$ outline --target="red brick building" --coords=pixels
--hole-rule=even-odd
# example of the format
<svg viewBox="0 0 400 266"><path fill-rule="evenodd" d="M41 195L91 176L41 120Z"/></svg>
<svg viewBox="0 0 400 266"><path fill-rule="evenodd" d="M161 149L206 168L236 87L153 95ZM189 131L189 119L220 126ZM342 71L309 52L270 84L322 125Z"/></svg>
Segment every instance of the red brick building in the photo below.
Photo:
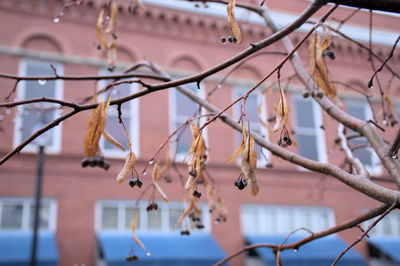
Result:
<svg viewBox="0 0 400 266"><path fill-rule="evenodd" d="M175 224L182 212L184 191L176 171L171 168L167 175L173 182L160 182L170 202L166 205L157 194L158 211L145 212L150 197L148 192L135 206L141 192L137 187L130 188L125 180L121 185L114 180L123 165L125 154L102 140L103 153L112 166L108 171L98 168L83 168L79 165L83 157L83 140L90 112L81 112L62 123L46 135L41 232L38 261L47 265L121 265L130 252L133 241L129 229L135 210L140 212L138 235L153 254L147 258L139 247L133 247L139 263L159 265L211 264L248 243L277 241L295 228L305 227L313 231L319 231L359 215L379 203L350 188L331 177L301 169L258 148L258 176L260 180L260 193L254 198L246 190L240 191L233 185L240 173L239 162L225 163L239 145L241 136L220 121L210 124L205 135L209 158L207 169L223 197L228 213L227 222L215 224L216 215L208 212L204 187L201 201L203 230L193 230L189 237L180 235L180 229L187 229L187 221L175 230ZM225 6L215 4L199 5L182 1L148 1L143 1L146 9L131 10L132 3L121 1L117 26L117 72L146 57L176 77L181 77L207 69L232 56L272 33L256 15L242 10L237 11L243 33L243 44L221 43L220 38L228 35ZM61 1L40 0L24 1L2 0L0 4L0 72L22 76L53 75L52 63L58 74L67 76L108 74L104 49L98 50L95 27L102 1L88 1L65 10L60 19L55 19L63 7ZM27 243L32 226L34 192L37 167L37 145L31 144L0 166L0 265L29 262L29 244L25 244L17 251L1 253L14 243ZM136 167L145 186L151 182L150 174L143 176L141 172L156 149L175 128L193 114L197 107L174 88L150 94L123 105L123 117L137 157ZM295 132L293 138L298 144L287 148L309 158L338 165L343 165L344 156L335 142L338 124L321 111L316 103L301 96L303 85L296 78L289 84L287 97L292 113L290 126ZM0 154L4 156L32 133L38 126L72 109L55 109L49 104L34 104L16 108L0 108L1 128ZM379 94L376 90L369 92L366 84L373 72L367 60L369 54L354 43L335 36L333 49L337 59L328 62L330 74L338 80L373 94ZM400 248L400 216L396 212L377 227L370 241L364 241L343 258L343 265L363 265L367 263L400 264L399 258L378 241L383 237L389 239L394 247ZM21 81L11 101L44 96L77 103L104 85L104 81L67 80ZM214 105L223 108L252 86L281 60L283 54L269 53L254 58L237 70L210 98ZM330 264L343 249L360 235L359 229L353 228L321 241L318 245L301 247L298 252L286 251L287 265L323 265ZM279 98L277 90L265 91L277 79L273 78L248 98L247 111L253 128L275 143L280 135L269 132L259 122L259 118L264 121L273 114ZM399 17L393 15L378 13L373 16L373 50L383 58L387 56L398 34ZM279 27L286 25L311 3L303 0L281 1L271 0L266 2ZM369 38L369 13L361 10L342 27L342 32L367 45ZM360 119L367 120L373 115L364 97L354 91L342 89L341 96L346 110ZM394 188L374 155L364 148L355 153L366 164L377 184ZM259 265L271 263L271 255L262 248L232 259L229 265ZM186 165L181 163L190 143L189 128L182 132L180 144L170 143L171 152L176 153L178 170L186 175ZM107 128L114 137L125 142L116 108L110 107ZM215 88L227 71L206 78L199 91L194 86L186 86L204 97ZM140 90L138 85L123 85L115 88L112 97L119 97ZM2 103L16 81L0 78ZM345 19L354 9L340 8L332 16L337 19ZM392 84L393 103L398 105L399 81L395 79ZM387 84L392 76L384 70L380 76L381 84ZM290 38L296 42L309 26L305 25ZM288 62L282 70L283 78L292 75L293 71ZM270 52L285 52L279 43L265 49ZM227 112L235 119L239 118L239 105ZM399 58L396 53L390 63L398 71ZM389 140L394 136L394 129L389 127L384 137ZM307 63L307 47L301 47L300 55ZM379 98L372 98L373 107L379 110ZM164 159L164 151L160 156L161 164ZM256 112L261 105L262 113Z"/></svg>

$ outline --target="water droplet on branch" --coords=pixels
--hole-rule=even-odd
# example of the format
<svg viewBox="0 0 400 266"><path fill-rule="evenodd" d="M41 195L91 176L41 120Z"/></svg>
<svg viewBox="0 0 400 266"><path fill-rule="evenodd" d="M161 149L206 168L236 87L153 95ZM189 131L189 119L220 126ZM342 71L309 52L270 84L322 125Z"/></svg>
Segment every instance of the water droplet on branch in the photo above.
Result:
<svg viewBox="0 0 400 266"><path fill-rule="evenodd" d="M60 18L59 17L55 17L53 21L55 23L59 23L60 22Z"/></svg>
<svg viewBox="0 0 400 266"><path fill-rule="evenodd" d="M38 80L38 83L41 85L45 85L47 81L48 80Z"/></svg>

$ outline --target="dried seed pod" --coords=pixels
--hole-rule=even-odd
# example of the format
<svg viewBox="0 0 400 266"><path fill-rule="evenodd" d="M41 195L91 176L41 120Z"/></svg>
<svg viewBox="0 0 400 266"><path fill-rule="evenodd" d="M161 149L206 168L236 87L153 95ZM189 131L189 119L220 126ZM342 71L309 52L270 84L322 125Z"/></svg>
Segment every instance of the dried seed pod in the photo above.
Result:
<svg viewBox="0 0 400 266"><path fill-rule="evenodd" d="M256 154L254 146L254 139L250 136L249 135L247 141L246 139L246 144L245 149L242 155L241 168L248 185L248 189L250 193L250 194L254 196L258 194L259 190L258 178L257 177L255 171L257 161Z"/></svg>

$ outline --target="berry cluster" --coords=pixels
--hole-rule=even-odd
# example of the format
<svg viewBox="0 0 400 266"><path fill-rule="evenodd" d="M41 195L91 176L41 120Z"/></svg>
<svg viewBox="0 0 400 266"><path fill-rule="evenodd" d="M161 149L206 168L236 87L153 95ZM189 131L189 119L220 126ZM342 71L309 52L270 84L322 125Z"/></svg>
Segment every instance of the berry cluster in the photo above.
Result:
<svg viewBox="0 0 400 266"><path fill-rule="evenodd" d="M190 235L190 231L188 230L183 230L179 233L182 235Z"/></svg>
<svg viewBox="0 0 400 266"><path fill-rule="evenodd" d="M153 202L150 202L148 206L146 207L146 211L148 212L153 210L157 210L158 208L158 207L157 203Z"/></svg>
<svg viewBox="0 0 400 266"><path fill-rule="evenodd" d="M129 186L133 188L135 185L139 187L140 188L142 187L143 183L139 178L131 178L128 184L129 184Z"/></svg>
<svg viewBox="0 0 400 266"><path fill-rule="evenodd" d="M201 193L197 188L193 191L193 194L192 195L196 198L200 198L202 194Z"/></svg>
<svg viewBox="0 0 400 266"><path fill-rule="evenodd" d="M235 183L234 183L236 187L238 187L239 190L243 190L247 185L247 181L244 179L239 178L239 179L236 180Z"/></svg>
<svg viewBox="0 0 400 266"><path fill-rule="evenodd" d="M137 261L138 259L139 258L135 255L130 255L126 257L126 261Z"/></svg>
<svg viewBox="0 0 400 266"><path fill-rule="evenodd" d="M279 146L288 146L292 145L292 141L289 136L286 135L284 136L280 139L279 139L277 143L278 143Z"/></svg>
<svg viewBox="0 0 400 266"><path fill-rule="evenodd" d="M92 157L84 158L81 163L82 167L86 167L88 166L93 167L97 166L104 169L104 170L108 170L110 166L110 164L104 157L100 156L95 156L97 157Z"/></svg>
<svg viewBox="0 0 400 266"><path fill-rule="evenodd" d="M226 216L220 216L216 218L215 219L215 223L218 224L222 222L226 222L227 218L226 220Z"/></svg>
<svg viewBox="0 0 400 266"><path fill-rule="evenodd" d="M200 217L195 215L196 214L192 212L192 213L189 214L189 219L190 217L192 221L195 225L197 229L204 229L204 226L201 221Z"/></svg>
<svg viewBox="0 0 400 266"><path fill-rule="evenodd" d="M228 41L231 43L236 43L237 41L236 37L235 37L231 35L229 36L228 37ZM227 39L226 38L224 35L222 38L221 36L221 42L224 43L225 43Z"/></svg>

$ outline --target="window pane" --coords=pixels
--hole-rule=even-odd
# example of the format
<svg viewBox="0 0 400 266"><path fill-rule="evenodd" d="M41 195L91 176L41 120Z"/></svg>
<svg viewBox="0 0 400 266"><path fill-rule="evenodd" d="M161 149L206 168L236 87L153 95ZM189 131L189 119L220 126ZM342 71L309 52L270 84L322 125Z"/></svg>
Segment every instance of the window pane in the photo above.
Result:
<svg viewBox="0 0 400 266"><path fill-rule="evenodd" d="M21 111L21 117L22 121L20 129L22 138L20 141L24 140L40 127L54 120L56 105L48 103L37 103L24 106ZM28 99L42 97L55 98L55 93L56 81L53 80L39 83L38 81L23 81L24 95L24 99ZM25 71L27 76L39 76L54 75L53 71L50 67L50 64L38 62L27 62ZM53 145L54 128L45 133L49 139L49 145Z"/></svg>
<svg viewBox="0 0 400 266"><path fill-rule="evenodd" d="M125 147L126 150L128 150L127 142L127 138L123 130L123 126L119 122L119 121L118 117L113 116L109 116L107 120L106 127L107 132L121 144ZM111 150L122 151L122 150L109 142L103 138L103 140L102 138L103 143L102 147L107 150ZM128 135L130 132L129 130L130 126L130 119L128 118L123 118L124 124L128 131Z"/></svg>
<svg viewBox="0 0 400 266"><path fill-rule="evenodd" d="M132 84L122 84L113 88L111 92L111 100L119 98L130 95L132 92ZM125 115L130 115L128 114L131 103L131 101L128 102L126 102L121 105L121 110L124 116ZM116 111L117 107L115 106L110 106L110 108L114 108ZM112 82L111 80L107 82Z"/></svg>
<svg viewBox="0 0 400 266"><path fill-rule="evenodd" d="M198 111L199 107L199 105L194 103L193 101L183 94L177 90L175 90L175 97L176 111L178 116L187 116L187 118L191 117ZM198 90L195 85L190 84L185 86L185 88L196 94L198 94Z"/></svg>
<svg viewBox="0 0 400 266"><path fill-rule="evenodd" d="M316 137L312 136L297 134L297 143L299 150L300 155L301 155L309 159L316 160L318 160L319 156L318 155L318 151L316 141Z"/></svg>
<svg viewBox="0 0 400 266"><path fill-rule="evenodd" d="M103 207L102 212L102 229L117 229L118 225L118 211L117 207Z"/></svg>
<svg viewBox="0 0 400 266"><path fill-rule="evenodd" d="M49 220L50 216L49 209L49 205L47 204L42 204L42 205L39 211L39 228L44 229L48 229L49 227ZM33 228L34 222L35 206L33 204L30 208L29 227L32 228Z"/></svg>
<svg viewBox="0 0 400 266"><path fill-rule="evenodd" d="M179 137L179 141L177 143L177 147L176 154L181 154L186 155L190 148L192 138L190 129L187 125L187 127L184 127L178 134ZM176 124L176 128L177 127L181 124Z"/></svg>
<svg viewBox="0 0 400 266"><path fill-rule="evenodd" d="M125 229L129 229L131 228L131 224L132 220L134 217L136 212L139 211L137 208L128 207L127 209L126 207L125 220ZM140 227L140 215L137 224L137 229L141 228Z"/></svg>
<svg viewBox="0 0 400 266"><path fill-rule="evenodd" d="M22 212L23 208L22 204L4 204L2 209L2 213L1 228L6 229L20 229L22 226Z"/></svg>
<svg viewBox="0 0 400 266"><path fill-rule="evenodd" d="M178 207L170 207L169 210L169 229L171 230L175 230L175 225L180 217L183 213L183 209ZM176 228L179 229L183 228L183 224L186 222L184 221Z"/></svg>
<svg viewBox="0 0 400 266"><path fill-rule="evenodd" d="M295 102L295 115L298 127L313 128L315 128L314 113L313 107L313 103L311 101L307 100L300 99L296 99Z"/></svg>
<svg viewBox="0 0 400 266"><path fill-rule="evenodd" d="M161 216L161 210L159 209L157 210L155 210L147 212L148 217L147 218L148 222L147 228L150 230L158 230L162 229Z"/></svg>

